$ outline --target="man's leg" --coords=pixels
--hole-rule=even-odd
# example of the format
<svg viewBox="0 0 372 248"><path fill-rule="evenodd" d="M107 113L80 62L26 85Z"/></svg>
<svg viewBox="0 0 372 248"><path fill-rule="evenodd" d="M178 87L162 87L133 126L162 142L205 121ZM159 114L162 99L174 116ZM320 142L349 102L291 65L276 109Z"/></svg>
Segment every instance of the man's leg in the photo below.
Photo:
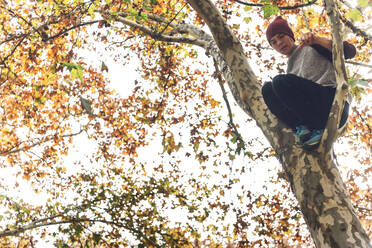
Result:
<svg viewBox="0 0 372 248"><path fill-rule="evenodd" d="M272 82L267 82L263 85L262 90L262 94L265 102L269 109L275 116L286 124L295 131L296 126L301 125L301 121L296 114L296 113L288 109L283 103L275 94L273 90Z"/></svg>
<svg viewBox="0 0 372 248"><path fill-rule="evenodd" d="M348 118L349 112L349 103L347 102L345 102L344 108L342 114L341 113L341 118L339 126L339 128L343 126L346 122Z"/></svg>
<svg viewBox="0 0 372 248"><path fill-rule="evenodd" d="M273 87L274 93L280 100L284 104L301 119L305 122L301 124L305 125L310 129L324 129L326 124L334 96L335 92L335 88L326 86L323 86L306 79L290 74L285 74L274 77L273 82Z"/></svg>

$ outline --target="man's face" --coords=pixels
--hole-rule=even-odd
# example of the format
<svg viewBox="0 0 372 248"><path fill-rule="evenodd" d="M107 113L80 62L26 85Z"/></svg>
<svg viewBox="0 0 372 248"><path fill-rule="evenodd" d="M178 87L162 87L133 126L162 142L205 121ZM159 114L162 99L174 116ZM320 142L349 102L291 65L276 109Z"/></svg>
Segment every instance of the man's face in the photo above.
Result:
<svg viewBox="0 0 372 248"><path fill-rule="evenodd" d="M287 56L291 55L294 50L296 47L295 43L290 36L287 35L283 33L280 33L273 36L270 41L270 45L278 52L282 54Z"/></svg>

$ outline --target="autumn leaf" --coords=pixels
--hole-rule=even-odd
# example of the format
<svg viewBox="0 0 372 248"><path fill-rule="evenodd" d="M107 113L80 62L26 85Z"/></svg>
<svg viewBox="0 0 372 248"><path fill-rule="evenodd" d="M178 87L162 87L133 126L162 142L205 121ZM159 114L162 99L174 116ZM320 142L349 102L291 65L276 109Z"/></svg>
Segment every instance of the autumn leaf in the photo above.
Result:
<svg viewBox="0 0 372 248"><path fill-rule="evenodd" d="M350 10L347 14L346 12L346 17L349 18L350 18L354 21L358 22L362 20L362 17L360 11L357 9L352 9L354 10Z"/></svg>
<svg viewBox="0 0 372 248"><path fill-rule="evenodd" d="M87 99L81 96L80 95L80 100L82 107L89 115L93 115L91 104L91 103L92 102Z"/></svg>
<svg viewBox="0 0 372 248"><path fill-rule="evenodd" d="M290 191L293 186L287 173L316 167L303 163L300 170L294 170L296 162L284 171L272 158L276 154L282 162L288 153L301 150L298 144L270 147L267 141L290 142L292 133L272 118L261 103L260 82L285 71L283 59L274 56L266 40L265 31L270 16L279 14L287 17L297 35L307 30L305 19L311 30L320 36L330 37L329 23L323 5L317 2L303 9L282 9L300 3L292 2L252 1L262 7L242 5L241 1L198 1L200 5L210 2L216 9L208 7L208 16L193 9L194 0L122 0L89 1L71 0L38 0L34 1L0 1L0 66L0 152L1 156L0 201L1 208L0 247L37 247L46 242L55 247L126 247L131 245L142 247L312 247L313 242L299 207L299 202ZM336 149L340 170L352 202L364 228L371 233L368 211L371 197L368 181L372 172L370 158L370 105L365 103L371 91L365 84L369 79L359 65L349 67L351 93L355 96L348 123L349 131L334 147L344 146L342 150ZM359 49L354 62L370 64L370 41L351 30L346 38ZM341 14L359 23L357 29L366 30L371 13L366 11L362 13L341 4ZM245 63L250 64L258 75L251 78L246 76L236 80L230 72L237 74L252 71ZM234 28L214 36L210 35L214 28ZM227 64L237 50L241 56L238 63ZM370 0L357 0L360 8L370 5ZM276 127L274 136L267 135L266 127ZM223 49L238 45L240 40L242 46L224 53ZM301 153L298 158L309 157L317 154ZM311 185L304 192L308 192L319 188ZM216 22L207 23L210 13ZM298 183L310 178L308 173ZM238 91L248 85L250 90ZM256 123L264 130L265 138ZM258 112L259 118L251 117ZM107 68L114 63L116 68Z"/></svg>
<svg viewBox="0 0 372 248"><path fill-rule="evenodd" d="M264 18L266 19L273 15L277 15L278 11L279 13L279 8L276 6L268 4L265 4L262 9L263 9L264 14Z"/></svg>

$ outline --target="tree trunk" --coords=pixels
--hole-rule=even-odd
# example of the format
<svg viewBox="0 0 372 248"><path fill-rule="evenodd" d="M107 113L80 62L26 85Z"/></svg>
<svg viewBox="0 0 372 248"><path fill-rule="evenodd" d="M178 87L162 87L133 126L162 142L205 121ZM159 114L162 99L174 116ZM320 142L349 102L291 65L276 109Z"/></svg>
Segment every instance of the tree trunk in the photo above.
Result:
<svg viewBox="0 0 372 248"><path fill-rule="evenodd" d="M335 161L331 154L325 155L317 152L311 153L307 153L300 149L290 149L278 157L287 173L292 190L300 205L301 210L316 247L320 248L327 247L370 247L369 239L353 209L352 205L337 168L334 162Z"/></svg>
<svg viewBox="0 0 372 248"><path fill-rule="evenodd" d="M296 140L295 136L291 130L287 128L273 116L267 108L261 96L261 88L246 59L241 44L233 34L216 8L210 0L189 0L191 5L207 24L219 49L220 56L219 65L227 64L228 70L221 68L225 75L230 73L232 80L227 80L235 98L244 111L256 120L258 126L260 127L274 149L278 158L287 174L292 189L300 205L301 210L317 248L329 247L333 248L340 247L371 247L368 237L353 209L347 192L334 162L332 151L323 149L312 152L305 151Z"/></svg>

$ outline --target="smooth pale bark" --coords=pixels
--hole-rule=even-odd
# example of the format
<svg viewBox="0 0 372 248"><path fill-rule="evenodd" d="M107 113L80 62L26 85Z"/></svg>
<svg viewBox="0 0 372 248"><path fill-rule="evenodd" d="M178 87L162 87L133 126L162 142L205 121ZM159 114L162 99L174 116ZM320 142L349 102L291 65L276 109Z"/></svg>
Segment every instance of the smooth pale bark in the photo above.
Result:
<svg viewBox="0 0 372 248"><path fill-rule="evenodd" d="M336 140L338 133L338 125L337 125L340 121L343 108L339 106L344 106L346 97L348 93L347 75L345 66L343 46L342 31L343 30L342 25L340 21L340 16L339 12L334 3L333 0L325 0L326 9L331 23L332 31L332 48L333 64L335 65L337 85L336 92L333 105L331 111L322 140L319 150L325 153L329 152L332 148L332 143Z"/></svg>
<svg viewBox="0 0 372 248"><path fill-rule="evenodd" d="M245 57L241 44L233 34L212 2L208 0L190 0L189 3L208 25L221 56L219 65L226 63L231 77L232 91L239 104L257 123L275 150L278 158L287 174L292 189L298 202L315 244L319 248L332 247L371 247L369 239L353 209L350 200L332 156L331 149L327 150L323 149L312 152L307 152L298 144L292 131L286 128L268 111L261 96L260 86ZM330 135L336 136L336 130L331 128L328 132L335 132ZM227 68L221 67L222 72L227 72ZM340 108L340 102L336 101L336 107ZM210 48L211 53L217 52Z"/></svg>

